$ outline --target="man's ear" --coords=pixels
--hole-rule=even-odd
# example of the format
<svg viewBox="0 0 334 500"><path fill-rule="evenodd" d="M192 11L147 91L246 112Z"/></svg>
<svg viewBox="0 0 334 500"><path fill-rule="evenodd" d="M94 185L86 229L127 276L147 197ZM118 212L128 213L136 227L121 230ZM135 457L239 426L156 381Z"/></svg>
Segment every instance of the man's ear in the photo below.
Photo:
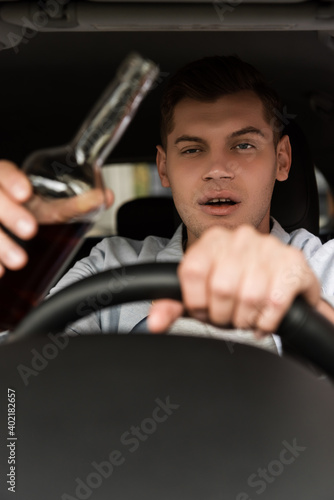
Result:
<svg viewBox="0 0 334 500"><path fill-rule="evenodd" d="M166 153L162 146L158 144L157 148L156 163L159 175L161 181L161 185L164 187L170 187L170 185L167 173L166 160Z"/></svg>
<svg viewBox="0 0 334 500"><path fill-rule="evenodd" d="M292 157L290 140L288 135L284 135L280 140L277 146L276 150L277 164L277 168L276 179L279 181L285 181L288 177L291 165Z"/></svg>

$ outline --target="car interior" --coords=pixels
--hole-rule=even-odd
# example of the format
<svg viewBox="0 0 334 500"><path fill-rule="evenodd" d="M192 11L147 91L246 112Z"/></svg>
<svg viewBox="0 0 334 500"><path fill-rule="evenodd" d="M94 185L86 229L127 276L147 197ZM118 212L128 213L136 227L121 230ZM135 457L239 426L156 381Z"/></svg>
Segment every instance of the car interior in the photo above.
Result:
<svg viewBox="0 0 334 500"><path fill-rule="evenodd" d="M64 321L84 298L106 284L96 280L63 296L57 305L50 300L16 332L25 339L0 346L0 369L1 405L5 410L7 390L17 391L17 447L6 433L8 412L0 411L0 431L16 452L5 446L0 446L0 470L14 477L9 460L17 455L16 499L106 500L113 497L123 499L223 499L250 500L260 495L271 500L286 498L326 500L333 497L334 436L332 429L334 406L332 379L334 372L334 346L329 333L311 319L303 319L302 329L319 329L321 347L305 334L308 348L279 359L250 346L234 346L211 339L139 336L85 336L61 342L51 324ZM155 168L156 146L159 142L159 103L168 78L186 62L212 55L236 55L257 67L277 90L283 102L283 114L279 119L292 144L292 169L288 180L275 186L271 213L288 232L303 227L326 241L334 237L334 0L190 0L74 1L68 0L0 1L0 156L21 165L31 152L68 143L127 55L134 51L157 63L161 73L103 168L105 182L115 193L116 205L102 214L67 267L90 252L92 246L105 237L117 235L141 240L152 234L169 238L181 222L168 190L160 187ZM155 294L165 281L165 269L144 269L152 279ZM11 498L10 483L0 486L0 499ZM131 290L121 300L132 301L138 292ZM138 289L149 287L149 283L139 275ZM300 319L297 312L289 328L293 330ZM169 287L177 294L174 280Z"/></svg>
<svg viewBox="0 0 334 500"><path fill-rule="evenodd" d="M90 108L112 77L117 67L129 52L135 50L159 64L161 73L154 88L146 99L126 133L110 156L109 164L155 163L155 147L159 142L159 102L164 85L173 72L188 61L212 54L235 54L257 66L278 91L284 104L283 124L287 125L292 120L297 123L309 142L309 158L324 177L326 182L320 231L324 239L330 237L331 225L331 186L334 182L331 165L332 149L330 138L333 125L332 112L332 76L331 66L333 55L330 26L332 2L295 1L291 2L185 2L181 4L176 2L59 2L49 13L43 3L0 2L2 45L1 57L2 69L2 95L1 109L6 118L1 124L1 143L2 157L11 159L20 164L31 151L65 143L71 139ZM116 233L118 228L104 225L102 231L107 235Z"/></svg>

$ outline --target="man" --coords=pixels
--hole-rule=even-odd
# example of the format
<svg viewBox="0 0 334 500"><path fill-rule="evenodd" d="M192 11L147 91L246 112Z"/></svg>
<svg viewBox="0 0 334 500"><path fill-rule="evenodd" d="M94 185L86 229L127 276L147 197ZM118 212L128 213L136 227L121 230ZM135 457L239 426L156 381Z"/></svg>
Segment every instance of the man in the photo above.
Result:
<svg viewBox="0 0 334 500"><path fill-rule="evenodd" d="M217 326L232 325L237 328L254 330L259 336L274 332L297 294L303 294L306 300L334 323L334 311L329 302L334 294L334 242L322 246L318 239L303 229L289 236L270 216L270 203L275 182L287 180L291 163L291 150L289 138L281 135L281 128L275 119L281 106L276 94L253 67L234 57L213 57L193 62L178 72L170 81L162 103L161 145L157 146L157 166L162 185L171 188L175 204L184 224L170 241L152 236L140 243L117 237L105 239L93 249L90 257L77 264L61 281L56 289L110 267L150 261L182 261L178 268L185 305L169 300L157 301L154 305L137 303L98 312L73 327L77 331L82 333L94 330L130 331L149 314L148 325L152 332L165 331L185 310L194 318ZM1 222L25 239L36 233L36 223L21 205L31 194L31 189L22 173L11 164L3 161L0 200ZM14 268L24 264L23 253L1 234L0 257L3 266Z"/></svg>

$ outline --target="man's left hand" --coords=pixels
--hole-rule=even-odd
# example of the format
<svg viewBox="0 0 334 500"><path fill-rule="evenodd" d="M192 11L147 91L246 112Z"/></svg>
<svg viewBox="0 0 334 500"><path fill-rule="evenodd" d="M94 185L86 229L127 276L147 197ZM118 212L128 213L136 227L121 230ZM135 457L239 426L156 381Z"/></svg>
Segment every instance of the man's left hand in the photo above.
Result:
<svg viewBox="0 0 334 500"><path fill-rule="evenodd" d="M250 226L243 225L233 231L216 226L209 229L187 250L178 270L184 305L171 300L157 300L152 307L148 320L149 329L153 332L166 331L177 318L186 312L193 317L222 327L226 326L244 329L251 329L260 334L272 333L276 331L281 321L297 295L302 294L310 304L321 310L320 285L315 275L308 265L302 251L284 244L274 236L261 234Z"/></svg>

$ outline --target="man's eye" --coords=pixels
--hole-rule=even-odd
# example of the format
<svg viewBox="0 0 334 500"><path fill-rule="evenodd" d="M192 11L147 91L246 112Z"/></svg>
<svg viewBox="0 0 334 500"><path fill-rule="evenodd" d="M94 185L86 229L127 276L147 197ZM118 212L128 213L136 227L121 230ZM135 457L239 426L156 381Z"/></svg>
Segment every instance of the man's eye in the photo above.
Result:
<svg viewBox="0 0 334 500"><path fill-rule="evenodd" d="M244 150L251 149L255 146L250 145L252 144L246 143L242 143L235 146L235 150L236 149Z"/></svg>
<svg viewBox="0 0 334 500"><path fill-rule="evenodd" d="M193 154L195 154L199 152L201 150L198 148L189 148L187 149L183 151L182 150L182 154L188 155Z"/></svg>

